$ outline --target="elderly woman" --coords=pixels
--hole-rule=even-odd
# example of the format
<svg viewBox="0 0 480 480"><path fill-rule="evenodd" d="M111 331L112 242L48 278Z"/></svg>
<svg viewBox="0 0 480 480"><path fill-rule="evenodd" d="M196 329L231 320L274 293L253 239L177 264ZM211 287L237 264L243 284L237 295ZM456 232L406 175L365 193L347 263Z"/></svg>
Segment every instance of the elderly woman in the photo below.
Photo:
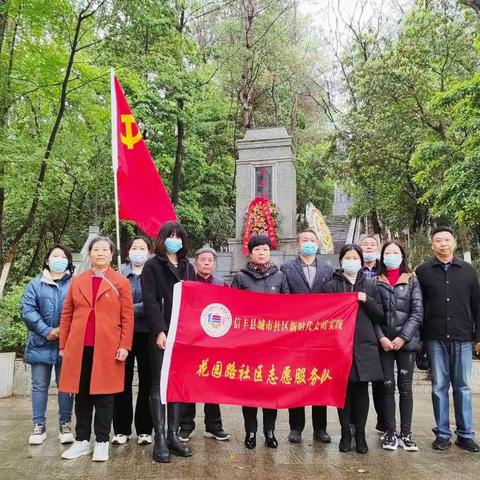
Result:
<svg viewBox="0 0 480 480"><path fill-rule="evenodd" d="M170 454L185 457L191 456L192 452L180 439L178 435L180 424L180 403L169 403L167 407L168 422L167 433L165 437L165 416L166 406L160 402L160 380L167 335L169 327L172 308L174 285L183 280L195 280L195 271L193 266L187 258L188 246L187 234L183 226L177 222L166 222L162 227L155 242L154 248L155 256L146 262L142 272L141 281L145 314L150 328L150 349L152 376L152 387L150 397L150 406L155 434L154 440L153 459L160 463L168 463L171 459Z"/></svg>
<svg viewBox="0 0 480 480"><path fill-rule="evenodd" d="M289 289L285 274L278 269L270 260L270 253L272 246L270 239L266 236L261 234L259 235L253 235L248 242L248 248L250 255L250 260L244 268L233 277L232 287L256 292L267 293L289 293ZM242 408L246 433L244 444L249 449L254 449L256 445L257 417L257 407L244 406ZM277 409L263 408L263 426L266 446L270 448L278 448L278 442L274 434L277 411Z"/></svg>
<svg viewBox="0 0 480 480"><path fill-rule="evenodd" d="M25 362L31 365L32 389L33 431L29 439L29 445L37 445L42 444L46 437L46 412L48 397L48 391L53 368L55 372L55 378L57 385L60 375L61 360L58 343L60 317L64 300L71 281L74 268L70 251L61 245L55 245L47 252L44 262L43 274L32 280L26 287L21 303L22 317L30 331L25 351ZM59 392L58 396L59 416L59 437L60 443L72 443L74 439L71 432L70 423L73 404L73 396Z"/></svg>
<svg viewBox="0 0 480 480"><path fill-rule="evenodd" d="M108 461L109 437L113 414L114 394L124 390L125 361L132 344L134 317L131 288L128 279L113 270L110 265L114 248L113 243L106 237L96 237L90 243L88 249L92 268L73 279L65 301L60 324L60 353L64 356L59 391L75 394L76 440L72 446L62 454L62 458L71 459L90 454L92 449L90 443L92 416L95 408L94 428L96 439L93 454L93 461Z"/></svg>

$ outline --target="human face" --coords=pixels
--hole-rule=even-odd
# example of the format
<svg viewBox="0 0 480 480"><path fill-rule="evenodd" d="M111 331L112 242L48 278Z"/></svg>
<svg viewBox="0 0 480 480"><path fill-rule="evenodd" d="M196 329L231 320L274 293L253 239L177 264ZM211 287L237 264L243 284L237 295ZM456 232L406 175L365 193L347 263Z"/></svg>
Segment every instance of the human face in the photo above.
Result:
<svg viewBox="0 0 480 480"><path fill-rule="evenodd" d="M354 250L350 250L342 257L342 261L347 260L357 260L361 261L361 259L358 253Z"/></svg>
<svg viewBox="0 0 480 480"><path fill-rule="evenodd" d="M387 246L384 251L384 257L388 255L402 255L402 253L399 247L395 244L391 244Z"/></svg>
<svg viewBox="0 0 480 480"><path fill-rule="evenodd" d="M266 245L261 245L253 248L252 252L251 253L251 261L256 264L260 265L264 265L270 261L270 250L269 246L265 244Z"/></svg>
<svg viewBox="0 0 480 480"><path fill-rule="evenodd" d="M366 237L361 241L360 245L362 252L374 253L378 253L378 244L375 238L370 237Z"/></svg>
<svg viewBox="0 0 480 480"><path fill-rule="evenodd" d="M207 277L211 275L215 269L215 259L212 253L206 252L197 256L195 260L195 265L198 273L203 276Z"/></svg>
<svg viewBox="0 0 480 480"><path fill-rule="evenodd" d="M451 233L446 231L444 232L440 232L434 235L432 239L432 249L437 257L441 260L449 260L453 257L456 244L455 239Z"/></svg>
<svg viewBox="0 0 480 480"><path fill-rule="evenodd" d="M49 261L53 259L54 258L62 258L67 259L67 257L64 251L63 250L59 248L55 248L51 253L48 259Z"/></svg>
<svg viewBox="0 0 480 480"><path fill-rule="evenodd" d="M136 239L132 244L130 250L131 251L137 251L144 252L148 254L149 252L148 246L146 242L142 239Z"/></svg>
<svg viewBox="0 0 480 480"><path fill-rule="evenodd" d="M316 236L316 235L311 232L303 232L299 234L298 239L298 244L300 245L304 243L314 243L318 245L318 240Z"/></svg>
<svg viewBox="0 0 480 480"><path fill-rule="evenodd" d="M107 268L110 264L112 260L113 255L108 242L102 240L95 243L92 247L90 254L90 259L93 269L103 270Z"/></svg>

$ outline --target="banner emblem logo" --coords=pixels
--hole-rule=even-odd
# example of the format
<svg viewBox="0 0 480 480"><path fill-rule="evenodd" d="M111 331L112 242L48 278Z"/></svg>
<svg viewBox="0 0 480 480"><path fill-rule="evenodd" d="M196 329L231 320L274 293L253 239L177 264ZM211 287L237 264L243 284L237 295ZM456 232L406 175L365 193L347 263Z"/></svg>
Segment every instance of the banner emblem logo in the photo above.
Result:
<svg viewBox="0 0 480 480"><path fill-rule="evenodd" d="M203 329L206 334L211 337L222 337L230 330L232 323L232 316L230 310L222 304L216 303L212 303L205 307L202 312L200 318L200 322Z"/></svg>
<svg viewBox="0 0 480 480"><path fill-rule="evenodd" d="M133 114L121 114L121 121L125 126L125 135L120 134L121 142L126 145L129 150L133 149L136 143L138 143L142 138L140 131L137 131L136 135L133 135L133 124L136 124Z"/></svg>

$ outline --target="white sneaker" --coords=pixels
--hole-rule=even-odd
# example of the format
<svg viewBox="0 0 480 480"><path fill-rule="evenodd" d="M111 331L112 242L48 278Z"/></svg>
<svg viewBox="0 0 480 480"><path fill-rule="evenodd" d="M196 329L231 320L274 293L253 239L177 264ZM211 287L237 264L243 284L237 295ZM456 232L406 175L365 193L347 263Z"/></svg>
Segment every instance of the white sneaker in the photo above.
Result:
<svg viewBox="0 0 480 480"><path fill-rule="evenodd" d="M61 457L64 459L75 459L84 455L88 455L92 452L91 443L87 440L82 441L74 441L73 445L68 449L62 453Z"/></svg>
<svg viewBox="0 0 480 480"><path fill-rule="evenodd" d="M131 437L130 435L118 434L116 436L115 434L111 442L111 443L115 445L123 445L127 443L130 439Z"/></svg>
<svg viewBox="0 0 480 480"><path fill-rule="evenodd" d="M46 438L46 426L41 424L34 423L33 433L30 435L29 440L29 444L32 445L39 445L43 443L43 442Z"/></svg>
<svg viewBox="0 0 480 480"><path fill-rule="evenodd" d="M60 423L59 435L59 439L61 444L73 443L74 441L74 437L71 431L70 423L66 422L61 424Z"/></svg>
<svg viewBox="0 0 480 480"><path fill-rule="evenodd" d="M92 458L93 461L107 461L109 458L109 442L95 442L94 450Z"/></svg>
<svg viewBox="0 0 480 480"><path fill-rule="evenodd" d="M152 442L152 436L147 434L140 434L137 441L138 445L151 444Z"/></svg>

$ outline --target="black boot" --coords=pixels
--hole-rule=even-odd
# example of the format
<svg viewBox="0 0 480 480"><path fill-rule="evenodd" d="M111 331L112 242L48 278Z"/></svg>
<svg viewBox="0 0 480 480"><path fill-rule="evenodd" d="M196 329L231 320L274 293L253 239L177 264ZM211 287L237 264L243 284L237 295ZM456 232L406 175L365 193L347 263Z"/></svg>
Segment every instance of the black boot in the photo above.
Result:
<svg viewBox="0 0 480 480"><path fill-rule="evenodd" d="M175 402L173 403L168 403L167 408L168 420L167 437L166 441L169 451L173 454L178 456L187 457L191 456L192 452L190 448L184 445L184 443L179 439L178 435L180 424L180 403Z"/></svg>
<svg viewBox="0 0 480 480"><path fill-rule="evenodd" d="M256 445L256 434L252 432L248 433L247 431L244 443L246 448L249 449L255 449Z"/></svg>
<svg viewBox="0 0 480 480"><path fill-rule="evenodd" d="M343 453L346 453L351 451L352 450L351 445L352 435L351 437L351 432L350 428L342 428L341 433L341 439L339 445L339 451Z"/></svg>
<svg viewBox="0 0 480 480"><path fill-rule="evenodd" d="M364 430L360 430L356 428L355 436L356 446L356 450L358 453L365 454L368 452L368 447L365 436L365 432Z"/></svg>
<svg viewBox="0 0 480 480"><path fill-rule="evenodd" d="M163 463L170 463L170 453L166 443L165 434L165 405L160 403L160 396L155 395L150 397L150 407L154 431L155 431L153 454L153 458L156 462Z"/></svg>
<svg viewBox="0 0 480 480"><path fill-rule="evenodd" d="M277 448L278 446L278 442L276 438L275 437L273 429L268 431L264 431L265 439L265 445L269 448Z"/></svg>

